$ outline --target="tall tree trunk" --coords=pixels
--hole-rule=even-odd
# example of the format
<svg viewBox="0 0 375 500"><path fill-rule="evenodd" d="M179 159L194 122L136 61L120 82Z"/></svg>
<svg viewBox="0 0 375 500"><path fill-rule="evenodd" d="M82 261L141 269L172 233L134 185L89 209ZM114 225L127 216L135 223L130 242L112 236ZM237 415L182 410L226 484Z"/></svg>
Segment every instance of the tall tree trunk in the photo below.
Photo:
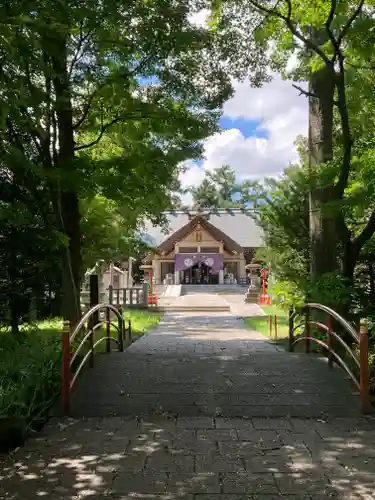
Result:
<svg viewBox="0 0 375 500"><path fill-rule="evenodd" d="M56 101L55 108L57 120L59 146L57 159L57 163L62 181L60 185L58 205L59 214L57 214L62 230L68 236L68 245L62 249L61 257L62 275L62 313L64 318L69 319L74 325L79 319L81 314L80 309L81 246L80 217L78 195L71 182L69 186L70 174L73 174L74 164L74 140L73 117L67 62L67 37L62 36L54 39L54 50L51 58L54 76L53 81Z"/></svg>
<svg viewBox="0 0 375 500"><path fill-rule="evenodd" d="M326 66L312 74L310 82L309 113L309 165L311 169L325 162L333 160L333 103L335 83L335 74L332 67ZM309 200L310 221L311 265L311 278L315 280L325 273L337 271L337 240L334 217L326 213L325 206L332 198L334 194L332 186L318 183L311 190Z"/></svg>

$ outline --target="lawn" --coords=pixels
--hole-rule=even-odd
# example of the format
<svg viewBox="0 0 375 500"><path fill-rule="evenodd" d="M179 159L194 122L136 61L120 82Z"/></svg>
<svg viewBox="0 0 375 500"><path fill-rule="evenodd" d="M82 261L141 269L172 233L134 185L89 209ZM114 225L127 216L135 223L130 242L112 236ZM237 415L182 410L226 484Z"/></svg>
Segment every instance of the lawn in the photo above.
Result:
<svg viewBox="0 0 375 500"><path fill-rule="evenodd" d="M288 311L278 306L274 305L264 306L261 307L264 312L267 316L257 316L244 318L244 322L248 327L256 330L268 337L270 337L269 324L269 315L273 316L272 317L272 339L276 338L275 337L274 320L274 316L276 313L277 321L277 339L282 340L288 338L289 332Z"/></svg>
<svg viewBox="0 0 375 500"><path fill-rule="evenodd" d="M132 341L134 341L146 332L154 327L159 323L162 316L162 313L146 310L131 309L124 311L124 318L131 321ZM62 322L59 318L40 322L34 330L42 339L48 337L55 337L60 335L62 330ZM103 337L107 334L104 326L95 331L95 341L99 340L99 338ZM96 347L96 352L101 352L105 351L105 343L103 342ZM111 326L111 336L117 338L117 329ZM117 325L117 319L112 319L113 323ZM125 328L128 328L128 322L125 320Z"/></svg>

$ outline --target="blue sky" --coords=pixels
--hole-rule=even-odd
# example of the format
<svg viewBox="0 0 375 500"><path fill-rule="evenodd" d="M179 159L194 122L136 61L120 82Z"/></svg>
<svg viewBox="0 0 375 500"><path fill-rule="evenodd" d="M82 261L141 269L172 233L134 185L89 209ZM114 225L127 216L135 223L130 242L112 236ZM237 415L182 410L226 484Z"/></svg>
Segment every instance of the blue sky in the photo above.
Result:
<svg viewBox="0 0 375 500"><path fill-rule="evenodd" d="M226 130L229 130L234 128L239 130L245 138L254 137L269 139L269 133L267 129L261 128L261 120L256 120L241 118L233 118L223 115L220 119L219 123L222 128Z"/></svg>

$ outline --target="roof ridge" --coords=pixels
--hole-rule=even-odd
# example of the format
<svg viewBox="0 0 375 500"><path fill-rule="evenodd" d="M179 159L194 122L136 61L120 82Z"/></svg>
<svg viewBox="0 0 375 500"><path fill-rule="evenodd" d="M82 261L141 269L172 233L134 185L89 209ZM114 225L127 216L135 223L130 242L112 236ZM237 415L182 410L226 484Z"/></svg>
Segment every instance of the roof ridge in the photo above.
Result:
<svg viewBox="0 0 375 500"><path fill-rule="evenodd" d="M208 209L199 211L194 209L190 209L182 210L181 209L175 210L167 210L162 213L167 214L174 214L189 215L187 214L196 215L205 215L209 214L211 215L215 215L215 213L228 213L232 212L243 213L256 213L257 211L256 209L252 208L219 208L217 209Z"/></svg>

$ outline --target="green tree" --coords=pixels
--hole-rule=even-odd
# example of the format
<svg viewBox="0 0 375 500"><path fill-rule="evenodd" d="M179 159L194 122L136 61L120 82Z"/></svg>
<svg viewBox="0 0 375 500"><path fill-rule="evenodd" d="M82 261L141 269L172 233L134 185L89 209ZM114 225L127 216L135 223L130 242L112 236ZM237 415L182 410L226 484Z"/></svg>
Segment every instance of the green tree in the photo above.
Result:
<svg viewBox="0 0 375 500"><path fill-rule="evenodd" d="M292 0L284 0L280 2L252 0L217 0L212 3L214 8L212 26L218 37L218 44L221 48L234 32L233 41L238 43L227 56L231 59L232 73L244 77L248 75L255 86L263 79L267 68L278 72L295 82L294 86L309 100L310 125L309 130L309 165L313 179L309 199L310 211L311 273L313 278L317 279L326 273L339 272L339 262L343 262L343 275L350 284L353 279L355 264L363 247L373 235L375 228L375 213L372 208L366 211L366 222L360 231L351 229L345 217L346 196L351 177L356 175L358 163L355 155L357 147L355 129L359 121L354 109L362 105L361 121L367 118L367 108L372 122L372 103L369 108L355 99L355 88L370 81L366 68L358 73L364 61L373 60L372 36L361 47L360 40L366 39L369 28L373 26L374 5L372 1L342 2L323 0L307 4ZM297 62L293 69L287 71L287 63L293 54ZM300 81L308 81L308 90L300 85ZM245 57L245 46L249 55ZM238 49L240 56L234 57Z"/></svg>
<svg viewBox="0 0 375 500"><path fill-rule="evenodd" d="M214 208L219 206L219 194L215 185L206 177L197 187L193 187L189 188L189 192L192 194L194 206L202 208Z"/></svg>
<svg viewBox="0 0 375 500"><path fill-rule="evenodd" d="M229 165L223 165L211 171L207 171L207 175L208 179L212 181L218 189L219 196L221 201L227 202L231 202L233 194L237 191L236 175L234 169Z"/></svg>
<svg viewBox="0 0 375 500"><path fill-rule="evenodd" d="M211 35L189 23L189 7L183 0L172 3L165 0L126 2L107 0L103 2L61 0L49 2L39 1L31 9L28 2L14 2L0 7L2 23L0 37L0 53L2 62L0 103L1 113L0 128L2 161L17 178L17 182L25 184L30 171L40 180L31 186L52 208L54 229L65 236L60 247L63 314L74 322L79 314L79 292L82 269L80 200L98 194L126 203L129 214L157 217L169 202L169 186L177 176L179 163L184 159L200 157L201 140L216 130L217 110L230 91L228 80L211 48Z"/></svg>

